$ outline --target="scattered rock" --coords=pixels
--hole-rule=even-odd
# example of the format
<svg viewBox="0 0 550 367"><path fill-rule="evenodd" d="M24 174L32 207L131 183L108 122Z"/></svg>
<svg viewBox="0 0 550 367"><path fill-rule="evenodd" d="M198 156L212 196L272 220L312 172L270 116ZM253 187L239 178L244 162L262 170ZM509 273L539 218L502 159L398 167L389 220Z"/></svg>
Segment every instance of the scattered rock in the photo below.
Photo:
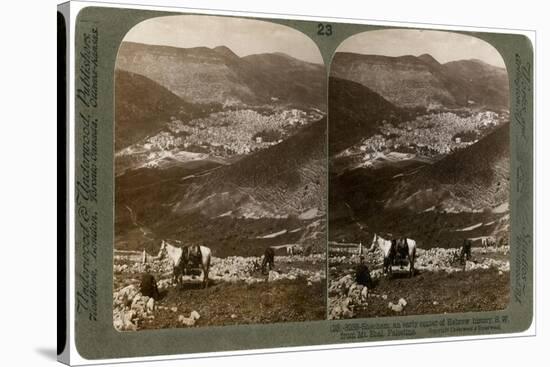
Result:
<svg viewBox="0 0 550 367"><path fill-rule="evenodd" d="M150 298L147 302L146 307L148 313L152 313L154 311L155 307L155 300L154 298Z"/></svg>
<svg viewBox="0 0 550 367"><path fill-rule="evenodd" d="M361 301L364 302L368 299L368 289L367 287L363 287L363 289L361 291Z"/></svg>
<svg viewBox="0 0 550 367"><path fill-rule="evenodd" d="M388 304L388 308L393 310L395 312L402 312L404 308L407 304L406 300L404 298L400 298L397 304L392 303L394 302L389 302Z"/></svg>
<svg viewBox="0 0 550 367"><path fill-rule="evenodd" d="M114 314L113 324L116 330L121 331L137 331L137 324L134 320L136 315L135 311L131 310L126 311L116 312Z"/></svg>
<svg viewBox="0 0 550 367"><path fill-rule="evenodd" d="M133 300L139 292L139 289L134 285L130 285L121 289L113 294L115 307L121 305L121 306L130 307Z"/></svg>
<svg viewBox="0 0 550 367"><path fill-rule="evenodd" d="M128 265L126 264L119 265L115 264L114 267L114 272L117 273L121 273L125 272L128 268Z"/></svg>
<svg viewBox="0 0 550 367"><path fill-rule="evenodd" d="M178 320L179 322L185 326L194 326L196 321L195 319L191 318L184 317L183 315L179 315Z"/></svg>
<svg viewBox="0 0 550 367"><path fill-rule="evenodd" d="M140 322L149 322L154 319L156 309L178 314L178 307L169 307L159 305L154 296L142 293L139 287L145 273L155 277L157 289L165 291L173 287L172 272L172 265L166 260L159 260L149 255L143 264L143 253L139 252L139 261L136 254L121 252L115 254L115 262L113 269L115 273L124 273L130 275L116 280L129 285L120 288L113 293L113 322L117 330L138 330ZM214 281L241 282L252 284L266 281L266 277L261 275L259 267L261 263L261 257L248 257L234 256L226 258L212 258L209 278ZM324 268L318 271L306 270L295 266L301 266L301 263L313 264L325 264L326 254L309 254L305 255L278 256L276 261L280 264L284 272L279 269L269 272L268 281L288 280L293 281L301 280L309 287L326 279L326 272ZM192 326L202 316L194 310L188 318L181 314L177 318L178 322L187 326ZM349 307L341 313L347 317L353 313L352 307L357 301L351 301ZM186 282L193 281L193 276L185 275L182 280ZM201 275L194 281L202 281ZM353 294L353 298L360 297L360 291L358 295ZM238 318L233 313L230 318Z"/></svg>
<svg viewBox="0 0 550 367"><path fill-rule="evenodd" d="M403 306L400 304L393 304L391 301L388 305L388 308L395 312L402 312L403 310Z"/></svg>
<svg viewBox="0 0 550 367"><path fill-rule="evenodd" d="M352 275L347 275L335 280L330 281L329 288L329 319L335 319L350 318L354 317L356 307L359 306L363 307L367 306L366 302L368 297L368 289L367 287L357 283Z"/></svg>
<svg viewBox="0 0 550 367"><path fill-rule="evenodd" d="M343 309L343 313L342 314L343 318L347 318L345 319L351 318L355 315L354 314L350 309L346 307L346 308Z"/></svg>
<svg viewBox="0 0 550 367"><path fill-rule="evenodd" d="M158 289L161 290L169 288L172 284L172 280L170 279L162 279L158 281L157 284Z"/></svg>
<svg viewBox="0 0 550 367"><path fill-rule="evenodd" d="M496 248L492 247L485 249L478 247L472 247L472 261L467 261L466 267L458 261L456 254L457 248L436 248L426 249L418 248L415 264L415 268L420 271L429 271L434 272L443 271L447 272L468 271L494 268L507 273L510 269L510 264L509 260L496 260L485 256L492 254L499 254L508 255L510 246L502 246ZM383 253L378 248L363 254L366 258L367 262L373 266L374 270L371 271L371 277L375 279L382 276ZM342 264L347 264L354 265L359 263L359 255L354 254L346 256L331 256L330 260L331 266L331 270L337 270L333 265Z"/></svg>
<svg viewBox="0 0 550 367"><path fill-rule="evenodd" d="M279 277L279 273L276 271L270 270L272 271L269 271L268 277L267 281L270 282L277 280Z"/></svg>
<svg viewBox="0 0 550 367"><path fill-rule="evenodd" d="M184 315L179 315L178 318L178 322L186 326L194 326L197 320L200 319L200 314L196 311L192 311L189 317L185 317Z"/></svg>
<svg viewBox="0 0 550 367"><path fill-rule="evenodd" d="M331 310L328 317L330 320L333 320L345 318L351 318L355 315L352 309L349 304L349 300L344 300L346 301L342 302L338 305L333 305L330 307L330 311Z"/></svg>

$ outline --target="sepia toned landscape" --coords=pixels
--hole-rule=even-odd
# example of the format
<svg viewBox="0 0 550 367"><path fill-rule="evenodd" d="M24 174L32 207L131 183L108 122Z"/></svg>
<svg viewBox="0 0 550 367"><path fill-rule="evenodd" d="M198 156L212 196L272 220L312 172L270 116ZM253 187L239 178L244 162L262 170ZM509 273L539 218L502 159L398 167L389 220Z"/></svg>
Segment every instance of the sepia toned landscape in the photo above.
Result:
<svg viewBox="0 0 550 367"><path fill-rule="evenodd" d="M330 65L329 78L317 46L306 36L290 28L260 21L206 16L159 17L142 23L130 31L119 47L115 75L115 225L113 323L118 331L316 320L358 318L500 310L507 307L510 295L510 214L509 79L503 60L491 45L475 37L450 32L392 29L363 32L348 38L338 47Z"/></svg>
<svg viewBox="0 0 550 367"><path fill-rule="evenodd" d="M140 24L130 31L120 46L116 64L115 97L115 185L114 322L116 329L122 331L161 328L300 321L324 319L326 314L326 70L316 45L304 35L287 27L255 20L202 16L177 16L151 19ZM290 45L298 45L295 52L285 49Z"/></svg>
<svg viewBox="0 0 550 367"><path fill-rule="evenodd" d="M338 49L330 66L329 106L329 318L334 319L496 310L507 308L510 280L509 215L510 168L509 149L509 87L507 73L499 53L485 42L470 36L444 32L412 30L385 30L361 33L346 40Z"/></svg>

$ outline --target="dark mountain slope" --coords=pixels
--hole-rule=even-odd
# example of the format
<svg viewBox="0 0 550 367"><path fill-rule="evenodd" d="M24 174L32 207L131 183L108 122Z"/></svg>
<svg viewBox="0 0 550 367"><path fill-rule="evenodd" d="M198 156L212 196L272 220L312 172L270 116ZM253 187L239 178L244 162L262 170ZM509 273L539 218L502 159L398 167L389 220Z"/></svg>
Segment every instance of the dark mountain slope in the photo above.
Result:
<svg viewBox="0 0 550 367"><path fill-rule="evenodd" d="M187 103L165 88L147 77L134 73L121 70L115 70L115 151L122 149L162 129L172 116L184 121L203 116L221 107L213 104L200 105Z"/></svg>
<svg viewBox="0 0 550 367"><path fill-rule="evenodd" d="M176 212L184 213L197 210L208 216L214 216L230 211L254 217L296 215L314 207L324 212L324 202L326 161L325 156L326 132L326 119L322 119L306 127L301 131L277 145L250 155L230 165L222 167L211 174L191 184L174 208Z"/></svg>
<svg viewBox="0 0 550 367"><path fill-rule="evenodd" d="M151 80L138 74L122 71L116 71L115 76L115 99L116 103L115 108L115 151L132 144L136 141L161 128L168 121L170 116L176 114L183 103L181 99L163 87Z"/></svg>
<svg viewBox="0 0 550 367"><path fill-rule="evenodd" d="M461 246L463 238L471 238L488 235L507 236L509 225L508 207L510 190L509 132L509 124L505 124L473 145L455 153L432 165L417 162L406 168L389 166L378 169L359 169L348 171L338 176L331 174L329 196L330 236L333 241L365 241L372 238L373 233L390 233L394 236L408 236L418 240L421 248Z"/></svg>
<svg viewBox="0 0 550 367"><path fill-rule="evenodd" d="M510 188L509 181L510 172L509 147L509 123L501 126L495 131L471 146L450 155L430 166L426 166L415 175L411 175L399 182L391 193L387 203L388 207L408 207L416 211L424 210L432 206L448 209L481 210L493 208L508 201Z"/></svg>
<svg viewBox="0 0 550 367"><path fill-rule="evenodd" d="M243 58L244 62L250 66L246 68L246 73L243 77L249 87L265 100L270 100L271 96L277 98L280 102L299 105L302 104L318 108L322 110L326 110L326 83L325 68L323 65L304 62L282 53L271 53L267 54L251 55Z"/></svg>
<svg viewBox="0 0 550 367"><path fill-rule="evenodd" d="M334 77L329 77L329 116L330 120L329 129L329 157L357 143L362 139L370 136L376 133L379 125L383 120L390 121L399 121L408 115L402 109L398 108L370 89L359 83Z"/></svg>

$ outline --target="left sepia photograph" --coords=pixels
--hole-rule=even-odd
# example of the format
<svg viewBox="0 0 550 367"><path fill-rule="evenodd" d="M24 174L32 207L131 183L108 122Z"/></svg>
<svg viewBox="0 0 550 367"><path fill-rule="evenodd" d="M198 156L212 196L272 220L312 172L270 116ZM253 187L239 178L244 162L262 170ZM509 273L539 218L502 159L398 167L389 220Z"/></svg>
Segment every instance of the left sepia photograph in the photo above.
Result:
<svg viewBox="0 0 550 367"><path fill-rule="evenodd" d="M326 221L327 77L324 62L317 46L308 36L293 28L265 21L216 16L180 15L154 18L139 23L127 33L118 50L115 73L115 126L114 143L115 189L113 324L117 331L321 320L326 318Z"/></svg>

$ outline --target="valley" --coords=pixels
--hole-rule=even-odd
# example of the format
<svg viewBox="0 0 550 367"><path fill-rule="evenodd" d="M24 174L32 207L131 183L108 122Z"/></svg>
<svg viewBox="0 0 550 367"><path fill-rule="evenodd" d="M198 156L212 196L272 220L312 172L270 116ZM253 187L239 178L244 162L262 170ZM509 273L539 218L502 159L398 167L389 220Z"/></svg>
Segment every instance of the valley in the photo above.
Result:
<svg viewBox="0 0 550 367"><path fill-rule="evenodd" d="M196 326L316 320L325 318L326 250L326 97L326 73L323 65L309 63L278 52L239 57L226 46L185 48L123 42L117 59L116 80L115 168L114 323L118 331L193 326L186 314L201 315ZM209 289L200 289L195 278L185 275L183 289L178 289L171 278L173 268L169 262L155 260L163 241L174 244L207 246L213 255ZM141 296L138 279L148 270L155 277L162 295L153 301ZM274 267L262 272L259 266L267 248L274 251ZM288 248L300 248L300 256L288 256ZM123 300L129 296L141 300L128 305ZM139 306L146 301L155 304L154 310Z"/></svg>
<svg viewBox="0 0 550 367"><path fill-rule="evenodd" d="M478 60L460 60L441 64L430 55L387 56L336 52L329 79L329 302L329 319L493 310L505 308L509 299L509 247L510 219L509 206L510 184L508 82L505 70ZM382 274L382 251L375 246L369 251L375 234L386 239L410 238L417 242L416 276ZM355 271L360 261L359 254L363 255L373 280L367 290L355 281ZM473 258L462 267L457 259L465 239L472 241ZM496 248L487 250L482 244L485 238L494 238Z"/></svg>

